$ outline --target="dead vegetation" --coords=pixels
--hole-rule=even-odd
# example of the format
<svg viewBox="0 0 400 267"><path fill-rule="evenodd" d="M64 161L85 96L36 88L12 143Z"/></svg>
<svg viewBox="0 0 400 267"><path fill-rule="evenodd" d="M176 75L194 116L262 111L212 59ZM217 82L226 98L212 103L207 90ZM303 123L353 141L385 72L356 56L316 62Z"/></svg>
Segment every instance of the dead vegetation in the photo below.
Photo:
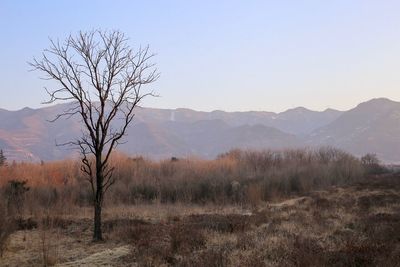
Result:
<svg viewBox="0 0 400 267"><path fill-rule="evenodd" d="M344 187L331 187L323 191L313 191L303 196L274 203L263 203L251 211L238 209L236 213L227 213L198 208L190 205L181 208L181 213L177 212L155 219L136 210L136 217L114 218L107 216L104 225L107 240L103 243L91 243L91 219L74 218L52 216L40 221L21 222L20 230L13 233L3 255L2 265L9 266L55 265L60 266L92 265L117 266L396 266L400 259L400 176L388 175L372 177L365 181ZM23 225L36 225L32 230L24 229ZM164 205L159 205L158 209L162 210Z"/></svg>
<svg viewBox="0 0 400 267"><path fill-rule="evenodd" d="M7 246L9 240L9 236L11 235L15 228L14 224L10 217L8 215L7 217L7 212L5 207L3 203L0 203L0 212L3 216L0 216L0 257L4 256L3 255L4 250Z"/></svg>
<svg viewBox="0 0 400 267"><path fill-rule="evenodd" d="M150 204L157 203L187 203L201 205L212 203L218 205L247 205L256 206L263 202L305 193L314 190L322 189L332 185L343 185L362 180L366 169L360 160L340 150L332 148L322 148L317 150L306 149L278 151L247 151L235 150L219 156L216 160L184 159L178 159L174 158L157 162L148 160L141 157L131 158L121 155L114 155L110 164L115 166L114 177L116 181L105 200L105 205L128 205L146 203ZM77 206L91 206L92 202L90 187L83 175L79 170L79 162L68 161L37 164L27 163L13 164L0 168L0 186L5 186L10 181L26 181L31 190L26 194L27 210L33 214L39 208L64 210L68 206L73 209Z"/></svg>
<svg viewBox="0 0 400 267"><path fill-rule="evenodd" d="M85 205L85 198L78 178L72 178L73 168L66 168L63 177L62 172L67 164L17 165L14 171L8 167L1 172L9 172L31 174L41 170L38 180L27 179L30 190L23 190L24 197L16 197L21 205L1 206L1 212L7 216L0 216L0 238L3 254L0 260L0 266L346 266L395 266L400 260L400 177L394 174L365 175L358 160L335 151L327 158L325 153L315 154L289 152L283 159L275 155L274 163L268 163L271 158L270 154L255 154L235 151L215 161L191 161L177 160L159 163L123 158L117 172L121 175L119 183L105 206L103 227L106 241L99 243L92 243L92 212L90 206ZM64 183L58 184L49 178L47 183L40 177L51 177L53 172ZM190 170L197 181L187 178L196 185L183 183ZM143 191L146 186L155 186L155 193L145 193L151 191ZM8 217L9 212L19 210L22 214ZM136 193L140 191L152 196L148 199ZM129 195L134 185L138 185L133 195ZM280 160L284 162L287 169L281 169ZM2 197L6 197L8 191L3 188ZM332 178L336 175L341 178L337 181ZM156 180L163 175L165 181Z"/></svg>

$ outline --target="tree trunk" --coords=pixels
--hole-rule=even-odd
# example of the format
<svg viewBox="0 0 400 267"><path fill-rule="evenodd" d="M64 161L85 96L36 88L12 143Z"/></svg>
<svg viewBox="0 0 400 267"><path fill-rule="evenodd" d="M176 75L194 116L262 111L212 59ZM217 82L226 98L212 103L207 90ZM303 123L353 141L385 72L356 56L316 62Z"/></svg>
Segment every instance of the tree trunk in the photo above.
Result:
<svg viewBox="0 0 400 267"><path fill-rule="evenodd" d="M101 164L102 160L101 157L101 153L98 153L100 154L96 156L96 190L94 198L94 225L93 240L96 241L101 241L103 240L101 223L102 221L101 215L102 209L103 193L103 170Z"/></svg>
<svg viewBox="0 0 400 267"><path fill-rule="evenodd" d="M101 201L99 204L97 200L96 201L94 205L94 225L93 240L95 241L99 241L103 240L102 234L101 221L102 223L101 216L102 208Z"/></svg>

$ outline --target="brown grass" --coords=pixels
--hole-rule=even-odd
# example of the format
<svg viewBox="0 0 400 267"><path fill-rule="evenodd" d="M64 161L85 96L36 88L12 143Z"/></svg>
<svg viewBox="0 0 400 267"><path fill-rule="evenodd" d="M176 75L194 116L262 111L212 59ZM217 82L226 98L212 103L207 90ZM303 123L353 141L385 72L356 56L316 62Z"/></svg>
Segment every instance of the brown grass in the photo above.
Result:
<svg viewBox="0 0 400 267"><path fill-rule="evenodd" d="M6 185L9 178L27 180L31 189L25 193L20 214L14 218L7 215L7 208L0 205L0 211L8 216L0 216L0 242L5 250L0 265L13 266L175 266L395 266L400 260L400 177L392 174L365 177L359 161L351 156L336 150L319 151L253 152L234 151L213 161L191 160L180 160L157 162L122 157L118 161L118 182L106 201L103 213L105 242L92 243L92 212L85 187L75 169L77 165L71 162L36 164L17 164L12 167L1 168L1 184ZM6 196L3 188L1 198Z"/></svg>
<svg viewBox="0 0 400 267"><path fill-rule="evenodd" d="M363 178L365 170L360 160L342 151L331 148L324 148L316 150L256 151L232 151L221 156L214 160L186 159L165 160L156 162L140 158L131 158L121 155L115 155L111 164L116 167L114 175L117 181L106 196L106 202L110 205L121 205L167 203L183 203L203 205L211 203L219 205L248 205L254 207L264 202L295 195L303 194L312 190L322 189L332 185L342 185L358 181ZM91 197L88 184L79 170L79 161L64 161L40 164L28 163L20 163L12 164L0 168L0 185L3 189L1 194L6 194L6 188L9 181L26 181L31 190L25 193L25 198L24 212L36 213L40 208L63 212L68 208L73 210L78 206L91 206Z"/></svg>
<svg viewBox="0 0 400 267"><path fill-rule="evenodd" d="M400 176L379 176L350 186L329 188L324 191L313 191L304 196L275 203L263 203L251 212L231 209L223 210L209 207L183 206L169 215L151 217L146 209L135 209L136 217L112 217L110 212L104 223L106 238L105 243L91 243L91 219L82 217L62 216L49 214L43 218L34 218L20 222L21 229L12 234L2 260L8 266L25 266L46 265L73 266L80 265L139 266L396 266L400 258ZM23 225L38 225L33 230ZM168 206L158 205L158 209L168 209Z"/></svg>

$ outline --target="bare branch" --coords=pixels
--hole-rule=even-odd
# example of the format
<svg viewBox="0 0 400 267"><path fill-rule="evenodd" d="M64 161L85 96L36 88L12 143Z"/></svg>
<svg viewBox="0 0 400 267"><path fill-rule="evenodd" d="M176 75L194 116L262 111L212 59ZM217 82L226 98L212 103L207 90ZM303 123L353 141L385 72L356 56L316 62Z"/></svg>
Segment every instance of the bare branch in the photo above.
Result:
<svg viewBox="0 0 400 267"><path fill-rule="evenodd" d="M92 190L95 207L101 207L104 193L116 182L113 176L114 167L108 164L112 152L122 140L135 115L134 110L145 97L156 95L151 91L143 91L143 86L151 83L158 79L159 75L155 66L151 61L155 55L150 53L148 46L135 50L129 46L128 41L124 34L118 31L105 31L95 30L87 32L80 32L75 36L68 36L64 42L57 40L50 40L50 47L43 51L41 59L34 58L30 66L44 74L43 79L56 81L60 87L52 89L45 88L49 98L46 104L69 101L73 104L59 114L51 121L78 116L82 119L83 128L81 137L77 140L68 142L60 145L69 145L79 149L81 156L81 170L86 175ZM122 118L122 125L118 127L112 127L113 121Z"/></svg>

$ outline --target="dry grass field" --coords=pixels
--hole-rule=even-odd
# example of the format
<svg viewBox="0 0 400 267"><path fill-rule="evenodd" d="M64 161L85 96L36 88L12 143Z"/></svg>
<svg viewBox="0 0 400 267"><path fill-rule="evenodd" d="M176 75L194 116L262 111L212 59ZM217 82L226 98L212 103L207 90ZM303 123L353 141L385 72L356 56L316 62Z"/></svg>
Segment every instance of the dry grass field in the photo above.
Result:
<svg viewBox="0 0 400 267"><path fill-rule="evenodd" d="M149 204L140 204L132 206L114 206L105 208L104 225L106 240L101 243L91 243L92 231L91 211L88 207L74 210L71 214L65 213L61 215L49 213L43 217L26 217L18 223L18 230L11 234L0 260L0 266L260 266L398 266L400 259L400 177L395 175L380 175L346 186L332 186L324 190L307 192L303 194L274 202L262 202L257 205L241 205Z"/></svg>

